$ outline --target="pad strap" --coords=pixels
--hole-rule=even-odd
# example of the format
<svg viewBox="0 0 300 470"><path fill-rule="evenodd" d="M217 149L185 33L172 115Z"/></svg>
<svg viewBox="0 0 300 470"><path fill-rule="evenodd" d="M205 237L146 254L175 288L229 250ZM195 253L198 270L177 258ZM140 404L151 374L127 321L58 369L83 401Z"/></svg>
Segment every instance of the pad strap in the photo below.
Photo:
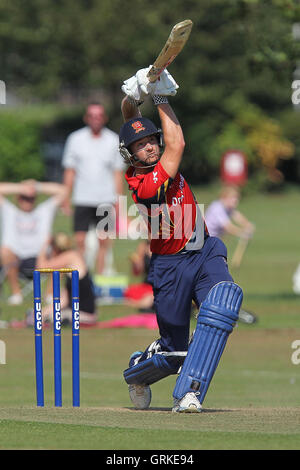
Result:
<svg viewBox="0 0 300 470"><path fill-rule="evenodd" d="M126 382L129 384L141 384L150 385L172 374L176 374L184 361L187 352L160 352L154 354L151 358L141 361L125 370L123 374Z"/></svg>

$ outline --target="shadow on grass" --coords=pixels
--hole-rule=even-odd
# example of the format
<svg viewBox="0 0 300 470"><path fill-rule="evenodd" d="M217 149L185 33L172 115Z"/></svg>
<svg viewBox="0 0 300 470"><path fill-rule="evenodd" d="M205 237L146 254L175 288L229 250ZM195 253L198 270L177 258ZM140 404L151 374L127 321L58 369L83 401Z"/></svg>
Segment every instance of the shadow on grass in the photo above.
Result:
<svg viewBox="0 0 300 470"><path fill-rule="evenodd" d="M140 410L135 408L129 407L124 408L129 411L138 412L145 412L149 413L154 412L166 412L170 413L172 412L172 408L158 407L152 407L146 410ZM234 412L234 410L228 409L202 409L201 413L221 413ZM192 414L194 415L198 413L183 413L186 414ZM176 414L180 414L178 413L173 413Z"/></svg>

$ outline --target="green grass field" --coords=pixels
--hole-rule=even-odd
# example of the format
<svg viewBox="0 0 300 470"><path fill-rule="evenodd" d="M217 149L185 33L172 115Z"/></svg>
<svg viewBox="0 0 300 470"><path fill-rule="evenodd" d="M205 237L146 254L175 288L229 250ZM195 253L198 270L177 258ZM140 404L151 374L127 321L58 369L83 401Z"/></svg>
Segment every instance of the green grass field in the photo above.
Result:
<svg viewBox="0 0 300 470"><path fill-rule="evenodd" d="M257 314L259 321L252 325L238 324L230 338L204 403L204 412L196 415L179 415L171 413L172 393L175 377L170 377L152 386L153 398L150 411L133 410L122 374L131 352L146 346L158 336L156 331L144 329L82 329L80 335L81 361L81 408L73 409L71 405L71 331L66 326L62 333L63 377L63 409L55 409L53 405L53 369L52 330L44 331L45 409L38 409L35 405L34 342L32 329L0 329L0 339L6 343L6 365L0 365L1 388L0 393L0 449L64 449L149 450L254 449L277 450L300 449L300 366L292 363L292 342L300 338L300 297L293 293L292 276L300 260L299 190L289 187L282 194L249 194L242 202L240 208L256 225L256 233L246 252L240 270L231 273L244 290L244 308ZM117 241L115 245L115 263L118 271L130 275L127 258L136 243L131 241ZM116 305L99 307L99 321L135 313L132 308ZM23 318L26 309L32 306L30 298L23 307L8 307L1 301L1 319ZM217 195L217 186L197 190L198 201L206 205ZM70 230L70 222L58 215L55 228ZM236 240L227 240L229 260L235 248Z"/></svg>

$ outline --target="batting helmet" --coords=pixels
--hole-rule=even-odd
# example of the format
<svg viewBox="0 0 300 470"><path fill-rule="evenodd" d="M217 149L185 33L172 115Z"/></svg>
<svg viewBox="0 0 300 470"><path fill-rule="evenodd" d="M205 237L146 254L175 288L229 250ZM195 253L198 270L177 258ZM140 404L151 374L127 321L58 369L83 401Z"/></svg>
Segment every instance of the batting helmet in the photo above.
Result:
<svg viewBox="0 0 300 470"><path fill-rule="evenodd" d="M127 122L121 127L119 135L119 150L126 163L132 165L132 158L139 162L132 154L129 149L130 145L135 142L143 138L154 134L157 138L160 147L163 147L162 134L161 130L157 128L155 124L149 119L144 117L131 119Z"/></svg>

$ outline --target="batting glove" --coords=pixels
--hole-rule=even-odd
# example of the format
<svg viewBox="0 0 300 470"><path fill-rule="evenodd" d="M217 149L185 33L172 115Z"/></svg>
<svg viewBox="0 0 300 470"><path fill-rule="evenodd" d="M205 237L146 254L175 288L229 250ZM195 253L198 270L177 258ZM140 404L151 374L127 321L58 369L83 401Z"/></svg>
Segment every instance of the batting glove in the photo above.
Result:
<svg viewBox="0 0 300 470"><path fill-rule="evenodd" d="M175 96L179 87L176 82L166 69L162 72L159 78L156 82L152 83L148 80L147 74L151 66L148 67L140 70L132 77L125 81L122 87L122 91L131 98L137 103L144 101L149 94L152 97L157 95L162 96Z"/></svg>
<svg viewBox="0 0 300 470"><path fill-rule="evenodd" d="M147 96L148 96L148 92L142 88L137 78L137 74L128 79L124 81L124 82L121 88L123 92L133 100L137 106L138 106L143 103Z"/></svg>
<svg viewBox="0 0 300 470"><path fill-rule="evenodd" d="M152 83L149 80L147 76L148 71L150 70L151 66L147 67L149 68L142 69L137 72L136 77L141 89L145 94L149 94L153 97L154 95L167 96L175 96L179 87L175 80L166 69L164 70L156 81Z"/></svg>

